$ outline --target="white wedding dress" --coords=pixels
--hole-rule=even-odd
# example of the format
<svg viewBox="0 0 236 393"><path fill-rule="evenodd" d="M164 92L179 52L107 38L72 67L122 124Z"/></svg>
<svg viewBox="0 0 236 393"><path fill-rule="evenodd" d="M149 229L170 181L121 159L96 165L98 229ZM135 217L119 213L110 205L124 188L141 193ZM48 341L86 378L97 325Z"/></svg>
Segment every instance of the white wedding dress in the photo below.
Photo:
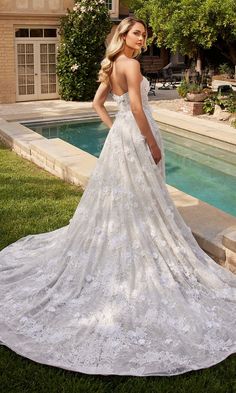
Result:
<svg viewBox="0 0 236 393"><path fill-rule="evenodd" d="M200 248L172 202L165 184L164 171L164 157L157 166L130 110L128 92L121 96L113 95L119 106L119 110L83 196L69 225L55 231L26 237L0 251L0 338L2 343L18 353L37 362L89 374L146 376L151 375L173 375L208 367L221 361L236 351L236 276L216 263ZM143 77L141 88L144 110L159 146L163 149L160 133L151 113L147 97L149 82Z"/></svg>

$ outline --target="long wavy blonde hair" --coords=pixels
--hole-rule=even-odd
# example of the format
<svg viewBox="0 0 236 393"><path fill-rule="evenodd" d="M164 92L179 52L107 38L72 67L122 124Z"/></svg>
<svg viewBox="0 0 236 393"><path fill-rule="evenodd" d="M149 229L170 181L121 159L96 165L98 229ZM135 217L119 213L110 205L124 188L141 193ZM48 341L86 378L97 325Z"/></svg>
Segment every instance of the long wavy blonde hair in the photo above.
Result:
<svg viewBox="0 0 236 393"><path fill-rule="evenodd" d="M120 53L124 49L125 43L123 38L129 31L133 26L137 22L142 24L147 32L147 27L144 21L140 19L133 17L127 17L121 21L116 30L106 50L105 56L101 63L101 68L98 75L98 81L103 83L109 84L109 75L111 74L114 60L118 53ZM142 52L142 48L134 51L133 58L137 57ZM146 45L147 33L143 47L143 51L147 49Z"/></svg>

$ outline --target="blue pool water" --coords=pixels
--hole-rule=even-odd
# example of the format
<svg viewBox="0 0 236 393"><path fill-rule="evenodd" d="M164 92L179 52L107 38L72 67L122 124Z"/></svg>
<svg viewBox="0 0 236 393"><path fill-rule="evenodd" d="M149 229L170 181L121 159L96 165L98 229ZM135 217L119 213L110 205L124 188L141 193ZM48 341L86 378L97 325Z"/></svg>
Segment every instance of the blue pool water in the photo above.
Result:
<svg viewBox="0 0 236 393"><path fill-rule="evenodd" d="M59 138L92 154L99 157L101 151L107 135L108 131L107 127L102 123L97 121L95 122L84 122L82 123L77 121L75 122L72 121L68 122L63 122L48 124L44 123L40 123L28 124L27 122L27 127L35 131L40 134L49 139L54 138Z"/></svg>
<svg viewBox="0 0 236 393"><path fill-rule="evenodd" d="M236 216L236 159L235 154L216 148L164 131L162 132L165 150L166 162L167 183L185 192L219 208L224 211ZM108 130L104 124L100 122L87 122L69 121L71 122L55 123L51 124L41 123L27 124L27 126L47 138L60 138L98 157L99 156L107 135Z"/></svg>

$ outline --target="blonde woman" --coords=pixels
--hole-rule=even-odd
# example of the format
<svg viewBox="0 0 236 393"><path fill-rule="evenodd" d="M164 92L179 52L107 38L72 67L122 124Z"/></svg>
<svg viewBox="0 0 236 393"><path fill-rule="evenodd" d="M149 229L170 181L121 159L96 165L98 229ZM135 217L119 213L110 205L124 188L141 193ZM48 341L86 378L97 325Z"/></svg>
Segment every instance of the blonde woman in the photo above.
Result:
<svg viewBox="0 0 236 393"><path fill-rule="evenodd" d="M161 151L156 141L145 113L142 101L141 90L141 85L145 80L140 71L140 64L134 57L141 53L141 48L146 48L147 31L146 26L142 20L130 17L123 20L118 27L110 44L107 50L106 56L102 63L102 67L99 74L101 83L96 93L93 103L95 109L105 124L111 128L112 122L103 104L109 92L112 91L115 96L121 97L128 93L130 108L140 130L142 134L145 138L152 153L153 159L157 164L161 159ZM150 87L146 81L147 86Z"/></svg>
<svg viewBox="0 0 236 393"><path fill-rule="evenodd" d="M144 22L133 18L127 18L121 22L107 51L99 76L101 82L94 99L94 108L110 129L99 159L76 211L69 225L52 232L27 237L4 249L0 254L1 269L0 290L0 338L3 344L34 361L88 374L149 376L154 375L173 375L208 367L221 361L236 350L236 277L229 271L218 265L200 248L169 197L164 178L164 155L160 133L152 117L147 97L149 88L148 81L140 75L139 63L134 58L145 45L147 32ZM110 91L120 108L113 124L105 109L104 103Z"/></svg>

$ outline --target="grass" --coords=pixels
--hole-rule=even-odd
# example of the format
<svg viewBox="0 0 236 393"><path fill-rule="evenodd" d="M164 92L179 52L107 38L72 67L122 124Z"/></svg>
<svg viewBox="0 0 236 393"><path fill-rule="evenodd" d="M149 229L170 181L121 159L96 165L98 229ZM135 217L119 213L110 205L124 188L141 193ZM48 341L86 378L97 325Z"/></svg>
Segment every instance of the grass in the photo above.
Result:
<svg viewBox="0 0 236 393"><path fill-rule="evenodd" d="M1 232L0 249L11 243L19 238L31 233L32 234L46 232L68 224L69 220L72 216L82 194L82 190L79 187L68 184L40 169L35 165L21 158L14 153L1 146L0 161L0 229Z"/></svg>
<svg viewBox="0 0 236 393"><path fill-rule="evenodd" d="M231 356L219 364L208 369L200 370L177 376L167 377L139 377L95 376L72 372L35 363L20 356L5 347L0 346L0 388L3 393L111 393L236 393L236 355ZM0 146L0 249L25 235L53 230L67 224L72 215L83 192L78 187L70 185L50 175L33 164L22 159L7 149Z"/></svg>

